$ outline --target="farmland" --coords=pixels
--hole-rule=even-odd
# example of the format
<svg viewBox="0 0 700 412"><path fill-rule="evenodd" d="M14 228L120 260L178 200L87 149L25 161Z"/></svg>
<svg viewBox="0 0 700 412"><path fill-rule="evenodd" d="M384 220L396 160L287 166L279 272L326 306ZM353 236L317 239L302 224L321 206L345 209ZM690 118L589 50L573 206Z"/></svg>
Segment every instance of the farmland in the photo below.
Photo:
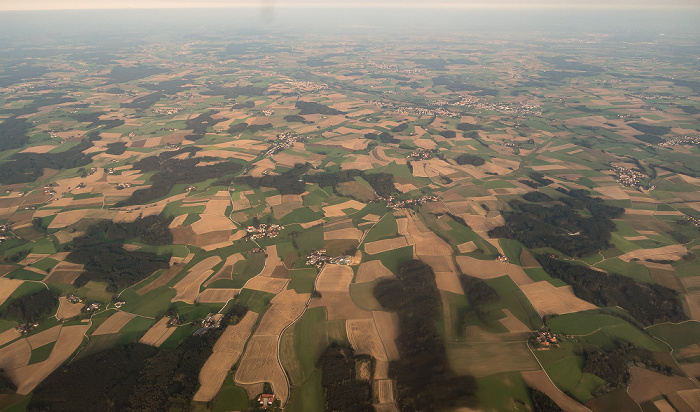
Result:
<svg viewBox="0 0 700 412"><path fill-rule="evenodd" d="M697 401L700 353L700 79L694 59L699 30L661 20L641 31L607 27L604 18L583 30L562 21L560 32L500 29L460 10L441 18L440 31L397 26L418 17L428 25L432 15L379 9L350 26L355 12L323 19L329 11L306 9L307 32L292 29L284 7L268 15L221 12L200 25L198 10L183 21L173 13L172 31L157 17L145 26L116 15L102 28L76 24L76 29L100 32L79 41L54 27L0 13L0 127L0 375L17 388L0 397L0 409L69 410L84 401L62 373L95 360L104 371L86 371L101 406L124 409L213 411L246 410L263 391L270 391L285 411L319 411L338 405L383 411L427 407L450 410L530 410L546 397L566 410L614 410L619 405L646 410L682 410ZM248 23L270 17L276 22L249 30Z"/></svg>

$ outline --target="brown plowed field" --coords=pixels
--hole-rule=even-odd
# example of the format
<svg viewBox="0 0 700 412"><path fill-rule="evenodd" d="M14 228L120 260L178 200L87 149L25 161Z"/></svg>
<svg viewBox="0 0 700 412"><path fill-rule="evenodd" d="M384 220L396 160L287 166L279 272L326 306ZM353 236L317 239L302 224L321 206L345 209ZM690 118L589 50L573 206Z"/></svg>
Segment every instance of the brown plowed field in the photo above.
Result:
<svg viewBox="0 0 700 412"><path fill-rule="evenodd" d="M94 336L116 333L120 331L122 327L123 327L137 315L126 312L121 311L117 311L103 322L92 334Z"/></svg>
<svg viewBox="0 0 700 412"><path fill-rule="evenodd" d="M523 268L526 268L541 267L541 266L538 261L534 258L530 252L523 248L521 252L520 259L521 264Z"/></svg>
<svg viewBox="0 0 700 412"><path fill-rule="evenodd" d="M525 371L521 372L524 379L529 386L544 393L552 399L559 407L568 412L585 412L589 411L588 409L571 398L559 390L551 381L545 372L541 370L535 371Z"/></svg>
<svg viewBox="0 0 700 412"><path fill-rule="evenodd" d="M653 399L660 396L683 390L696 389L694 384L688 378L677 376L667 376L641 368L634 366L630 368L630 382L628 390L629 395L638 403L642 403Z"/></svg>
<svg viewBox="0 0 700 412"><path fill-rule="evenodd" d="M217 341L213 348L213 353L206 361L201 370L199 375L200 387L192 399L196 402L210 402L217 394L230 370L242 354L245 345L258 317L257 313L249 311L239 323L235 325L228 326Z"/></svg>

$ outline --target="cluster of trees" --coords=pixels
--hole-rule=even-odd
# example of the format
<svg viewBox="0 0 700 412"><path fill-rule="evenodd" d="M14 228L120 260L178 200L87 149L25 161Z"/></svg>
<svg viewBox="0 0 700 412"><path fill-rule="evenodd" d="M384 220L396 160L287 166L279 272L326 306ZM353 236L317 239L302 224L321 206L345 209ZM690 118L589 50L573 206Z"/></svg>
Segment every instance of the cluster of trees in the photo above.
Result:
<svg viewBox="0 0 700 412"><path fill-rule="evenodd" d="M107 149L106 154L116 155L120 155L124 153L127 149L126 143L122 142L113 142L115 143L111 143L107 144Z"/></svg>
<svg viewBox="0 0 700 412"><path fill-rule="evenodd" d="M114 66L107 77L114 83L123 83L147 77L165 72L166 70L155 67L140 65L134 66Z"/></svg>
<svg viewBox="0 0 700 412"><path fill-rule="evenodd" d="M71 262L84 264L85 271L73 282L77 287L82 286L91 280L103 281L108 283L109 289L114 291L122 287L133 285L160 269L169 267L170 255L158 255L148 252L130 251L123 248L124 240L139 238L143 243L155 245L164 245L172 243L172 236L168 228L169 220L156 216L149 216L130 223L116 223L108 221L98 223L88 228L85 235L74 239L71 252L66 259Z"/></svg>
<svg viewBox="0 0 700 412"><path fill-rule="evenodd" d="M356 368L356 361L359 357L355 356L353 348L349 345L333 342L325 349L320 358L318 364L322 372L322 383L325 400L325 410L330 411L375 412L372 403L372 389L371 382L357 379ZM369 361L374 361L370 356Z"/></svg>
<svg viewBox="0 0 700 412"><path fill-rule="evenodd" d="M470 303L473 307L477 307L497 302L500 298L496 290L481 279L464 274L460 274L459 277L460 283L464 292Z"/></svg>
<svg viewBox="0 0 700 412"><path fill-rule="evenodd" d="M391 131L395 133L399 133L403 132L408 129L409 124L406 122L405 122L393 127L392 127Z"/></svg>
<svg viewBox="0 0 700 412"><path fill-rule="evenodd" d="M470 376L455 376L449 366L444 343L435 325L441 314L441 301L433 270L430 266L418 260L410 260L401 265L397 279L383 279L375 286L373 294L385 310L397 312L399 319L399 335L396 340L401 359L390 363L390 375L397 381L397 405L401 411L425 411L442 410L459 406L476 406L476 380Z"/></svg>
<svg viewBox="0 0 700 412"><path fill-rule="evenodd" d="M17 388L15 384L4 374L4 370L0 368L0 394L12 394L16 393Z"/></svg>
<svg viewBox="0 0 700 412"><path fill-rule="evenodd" d="M514 200L509 203L513 210L505 215L506 225L489 230L489 236L518 240L530 248L552 247L570 256L578 257L591 255L610 246L611 233L617 228L612 220L624 214L624 209L606 205L598 198L592 198L584 190L575 190L567 192L564 188L560 191L568 195L559 199L563 204L557 204L550 207ZM587 209L592 216L581 216L577 210Z"/></svg>
<svg viewBox="0 0 700 412"><path fill-rule="evenodd" d="M193 135L188 136L188 140L197 140L204 137L208 127L216 124L227 119L214 119L212 116L219 113L213 110L209 110L195 117L187 119L186 124L186 129L193 129Z"/></svg>
<svg viewBox="0 0 700 412"><path fill-rule="evenodd" d="M209 91L205 91L201 92L202 95L211 96L222 96L228 99L235 99L241 96L262 96L267 89L266 87L259 87L251 85L243 86L235 86L229 87L214 85L208 85Z"/></svg>
<svg viewBox="0 0 700 412"><path fill-rule="evenodd" d="M23 147L29 139L27 133L30 127L30 123L24 118L10 117L12 118L5 119L0 125L0 151L2 151L19 148Z"/></svg>
<svg viewBox="0 0 700 412"><path fill-rule="evenodd" d="M633 343L619 339L616 342L617 349L611 351L598 347L589 347L584 350L584 365L582 371L585 373L591 373L605 380L607 383L596 390L593 395L597 397L605 394L615 389L622 389L626 388L630 380L629 365L641 364L649 369L657 371L670 376L674 370L666 365L662 365L656 361L652 352L646 349L636 347Z"/></svg>
<svg viewBox="0 0 700 412"><path fill-rule="evenodd" d="M454 92L465 91L473 92L471 94L478 96L498 96L498 89L491 89L467 83L459 76L443 75L439 75L432 79L434 87L442 85L449 90Z"/></svg>
<svg viewBox="0 0 700 412"><path fill-rule="evenodd" d="M194 79L194 76L186 76L182 78L175 78L162 81L158 83L144 83L140 84L140 86L149 90L162 92L167 95L173 95L183 90L183 86L187 85L190 81Z"/></svg>
<svg viewBox="0 0 700 412"><path fill-rule="evenodd" d="M299 115L309 115L313 114L332 115L340 115L346 113L318 103L313 102L297 101L295 107L300 110Z"/></svg>
<svg viewBox="0 0 700 412"><path fill-rule="evenodd" d="M297 122L305 124L310 124L314 123L313 121L309 121L304 118L303 116L297 115L286 115L285 117L284 115L284 120L291 123L292 122Z"/></svg>
<svg viewBox="0 0 700 412"><path fill-rule="evenodd" d="M194 153L196 148L184 148L177 151L162 153L158 156L151 156L141 160L134 165L134 169L139 169L143 172L157 170L159 171L150 177L151 187L135 190L130 197L115 204L116 207L144 204L167 195L172 189L175 184L189 184L229 175L233 176L243 168L240 164L226 161L203 166L196 166L201 162L219 160L211 157L180 159L172 159L171 157L184 152Z"/></svg>
<svg viewBox="0 0 700 412"><path fill-rule="evenodd" d="M11 184L33 182L37 180L43 173L44 169L67 169L85 166L90 163L93 155L84 153L84 151L93 146L92 141L99 139L96 132L88 139L84 139L77 145L61 153L17 153L11 156L7 162L0 164L0 183L5 184Z"/></svg>
<svg viewBox="0 0 700 412"><path fill-rule="evenodd" d="M147 109L159 101L160 99L165 97L165 94L159 92L155 92L150 94L140 97L134 99L128 103L124 103L120 104L120 108L128 108L144 110Z"/></svg>
<svg viewBox="0 0 700 412"><path fill-rule="evenodd" d="M633 317L646 325L662 322L679 322L687 320L677 291L655 284L640 283L628 277L617 274L608 274L583 266L575 265L541 254L537 259L548 274L572 285L575 296L601 307L610 306L618 306L624 309Z"/></svg>
<svg viewBox="0 0 700 412"><path fill-rule="evenodd" d="M255 107L255 103L252 101L245 101L247 102L242 102L236 103L232 105L232 109L238 109L251 108Z"/></svg>
<svg viewBox="0 0 700 412"><path fill-rule="evenodd" d="M456 138L456 132L452 130L443 130L445 131L440 131L439 134L440 135L446 138L451 139Z"/></svg>
<svg viewBox="0 0 700 412"><path fill-rule="evenodd" d="M227 324L225 320L230 317L228 312L225 316L220 329L211 330L200 336L188 336L176 349L160 349L137 343L118 346L80 358L56 370L37 386L27 407L27 411L84 411L89 410L112 411L168 411L174 409L189 410L191 401L199 386L199 371L212 352L213 347ZM245 311L236 305L231 310L240 313Z"/></svg>
<svg viewBox="0 0 700 412"><path fill-rule="evenodd" d="M17 298L13 300L8 304L6 309L8 314L13 317L19 319L23 322L28 322L33 323L38 321L53 313L58 303L58 295L54 292L47 289L42 289L43 290Z"/></svg>
<svg viewBox="0 0 700 412"><path fill-rule="evenodd" d="M89 113L78 113L72 114L69 116L79 122L85 122L89 123L86 128L90 129L98 127L103 126L103 130L110 129L123 125L125 121L121 119L112 119L106 120L100 119L100 116L105 115L107 112L93 112Z"/></svg>
<svg viewBox="0 0 700 412"><path fill-rule="evenodd" d="M310 168L310 164L296 164L293 168L279 175L268 175L260 177L246 176L241 176L235 179L237 183L247 185L254 188L267 187L275 188L279 190L281 194L300 194L304 192L306 184L302 177Z"/></svg>
<svg viewBox="0 0 700 412"><path fill-rule="evenodd" d="M365 133L364 138L371 140L379 140L385 144L400 144L402 140L392 137L394 136L387 132L383 132L379 134L375 133Z"/></svg>
<svg viewBox="0 0 700 412"><path fill-rule="evenodd" d="M466 154L461 154L454 159L459 165L464 165L466 164L476 166L480 166L485 164L485 160L478 156L464 153Z"/></svg>
<svg viewBox="0 0 700 412"><path fill-rule="evenodd" d="M274 126L270 123L255 125L250 125L244 122L242 123L233 124L229 127L228 132L230 134L237 134L246 131L253 133L264 130L270 129Z"/></svg>
<svg viewBox="0 0 700 412"><path fill-rule="evenodd" d="M542 392L532 388L529 388L530 396L533 406L533 412L564 412L552 399Z"/></svg>
<svg viewBox="0 0 700 412"><path fill-rule="evenodd" d="M398 189L395 187L393 175L386 173L369 173L356 169L349 169L336 172L323 172L305 176L307 182L319 184L321 187L332 186L335 191L336 186L340 183L352 181L357 177L361 177L368 182L379 196L388 196L398 192Z"/></svg>

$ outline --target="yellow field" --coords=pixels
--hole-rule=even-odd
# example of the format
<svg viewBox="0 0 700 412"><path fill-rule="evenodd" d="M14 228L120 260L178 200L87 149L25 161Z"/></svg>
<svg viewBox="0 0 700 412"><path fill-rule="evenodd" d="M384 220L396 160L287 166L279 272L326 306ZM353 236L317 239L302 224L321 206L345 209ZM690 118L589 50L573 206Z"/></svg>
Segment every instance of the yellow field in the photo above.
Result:
<svg viewBox="0 0 700 412"><path fill-rule="evenodd" d="M286 376L278 361L277 345L279 337L274 335L253 335L251 338L235 375L235 382L238 384L254 384L266 382L270 383L275 394L281 401L283 406L285 404L289 394L289 390Z"/></svg>
<svg viewBox="0 0 700 412"><path fill-rule="evenodd" d="M213 274L212 268L221 261L221 258L217 256L212 256L203 260L195 265L189 270L188 274L173 287L177 291L177 295L172 300L172 302L183 301L187 303L194 304L196 298L199 293L199 289L206 279Z"/></svg>
<svg viewBox="0 0 700 412"><path fill-rule="evenodd" d="M0 368L6 371L22 367L27 365L31 357L31 353L32 349L26 339L20 339L0 349Z"/></svg>
<svg viewBox="0 0 700 412"><path fill-rule="evenodd" d="M210 402L217 394L230 370L242 354L244 347L257 320L258 314L249 310L239 324L228 326L217 341L213 348L213 353L206 361L201 370L199 375L200 387L192 399L196 402Z"/></svg>
<svg viewBox="0 0 700 412"><path fill-rule="evenodd" d="M345 292L349 291L349 286L354 276L353 270L350 266L342 265L326 265L319 274L316 283L316 290L322 293L325 292Z"/></svg>
<svg viewBox="0 0 700 412"><path fill-rule="evenodd" d="M510 333L517 333L530 332L530 329L518 319L507 309L503 309L503 313L507 316L499 321L507 328Z"/></svg>
<svg viewBox="0 0 700 412"><path fill-rule="evenodd" d="M323 207L324 212L326 217L337 217L346 216L344 212L341 211L344 209L350 209L360 210L364 208L366 204L359 202L355 200L350 200L336 205Z"/></svg>
<svg viewBox="0 0 700 412"><path fill-rule="evenodd" d="M401 237L391 239L387 239L370 242L364 244L365 252L371 254L375 254L392 250L410 245L405 237L401 236Z"/></svg>
<svg viewBox="0 0 700 412"><path fill-rule="evenodd" d="M341 229L330 231L324 233L324 240L349 239L354 239L359 241L363 235L362 231L353 227L354 228L349 228Z"/></svg>
<svg viewBox="0 0 700 412"><path fill-rule="evenodd" d="M129 313L121 311L117 311L108 318L94 331L92 335L95 336L106 334L110 334L119 332L127 323L133 319L136 315Z"/></svg>
<svg viewBox="0 0 700 412"><path fill-rule="evenodd" d="M390 278L394 278L396 276L388 269L378 260L375 260L360 264L355 282L356 283L361 283L374 281L376 279L384 277Z"/></svg>
<svg viewBox="0 0 700 412"><path fill-rule="evenodd" d="M644 259L655 260L670 260L675 261L680 259L688 252L684 245L672 245L653 249L641 249L626 253L618 257L627 262L629 262L633 259L646 260Z"/></svg>
<svg viewBox="0 0 700 412"><path fill-rule="evenodd" d="M0 305L2 305L7 299L23 282L22 280L2 278L0 278Z"/></svg>
<svg viewBox="0 0 700 412"><path fill-rule="evenodd" d="M367 354L372 356L376 359L386 361L387 357L385 350L373 319L363 319L359 320L348 320L346 323L346 329L348 338L352 346L357 354Z"/></svg>
<svg viewBox="0 0 700 412"><path fill-rule="evenodd" d="M259 275L249 280L245 285L245 288L255 290L276 294L283 290L289 281L289 279L285 279L266 277Z"/></svg>
<svg viewBox="0 0 700 412"><path fill-rule="evenodd" d="M541 281L535 283L519 286L540 316L569 313L592 309L596 309L596 306L575 296L571 286L556 287L545 281Z"/></svg>
<svg viewBox="0 0 700 412"><path fill-rule="evenodd" d="M88 328L88 325L71 326L63 327L51 353L47 360L38 363L7 371L6 374L18 386L17 393L22 395L26 395L30 392L44 379L67 359L71 356L83 341L84 335Z"/></svg>
<svg viewBox="0 0 700 412"><path fill-rule="evenodd" d="M176 329L176 327L168 327L167 324L170 318L166 317L163 317L144 334L139 341L140 343L156 347L159 347Z"/></svg>
<svg viewBox="0 0 700 412"><path fill-rule="evenodd" d="M240 289L225 289L209 288L199 293L196 299L196 302L205 303L223 303L227 302L235 297L240 291Z"/></svg>
<svg viewBox="0 0 700 412"><path fill-rule="evenodd" d="M372 312L371 312L358 308L347 291L345 292L328 292L322 293L322 297L312 299L309 305L309 308L320 307L326 307L328 320L355 319L368 319L372 318Z"/></svg>
<svg viewBox="0 0 700 412"><path fill-rule="evenodd" d="M37 348L56 341L58 339L61 329L61 325L58 325L31 336L27 337L27 341L33 350Z"/></svg>

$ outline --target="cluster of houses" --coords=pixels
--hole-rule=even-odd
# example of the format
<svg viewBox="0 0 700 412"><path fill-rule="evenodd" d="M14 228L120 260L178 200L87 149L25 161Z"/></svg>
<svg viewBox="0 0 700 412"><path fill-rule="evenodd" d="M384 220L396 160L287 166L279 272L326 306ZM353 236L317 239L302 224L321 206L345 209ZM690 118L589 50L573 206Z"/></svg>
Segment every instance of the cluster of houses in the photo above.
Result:
<svg viewBox="0 0 700 412"><path fill-rule="evenodd" d="M545 348L558 347L559 342L556 335L551 333L547 331L536 331L530 339L535 343L538 348Z"/></svg>
<svg viewBox="0 0 700 412"><path fill-rule="evenodd" d="M221 325L221 319L223 318L223 314L217 314L209 313L201 322L201 326L195 333L195 335L201 335L210 330L219 328Z"/></svg>
<svg viewBox="0 0 700 412"><path fill-rule="evenodd" d="M39 325L38 323L32 323L28 322L26 323L20 324L15 327L15 328L21 335L25 335L31 331Z"/></svg>
<svg viewBox="0 0 700 412"><path fill-rule="evenodd" d="M2 224L4 225L0 225L0 242L12 238L11 230L11 226L6 224Z"/></svg>
<svg viewBox="0 0 700 412"><path fill-rule="evenodd" d="M98 310L102 306L100 303L94 302L92 303L86 304L83 308L83 312L94 312Z"/></svg>
<svg viewBox="0 0 700 412"><path fill-rule="evenodd" d="M320 269L327 263L332 264L344 265L348 265L352 263L351 257L343 255L334 258L327 255L327 250L324 248L316 250L312 250L311 254L307 256L306 265L310 266L314 266Z"/></svg>
<svg viewBox="0 0 700 412"><path fill-rule="evenodd" d="M307 137L294 132L285 132L277 135L277 141L264 155L270 157L279 152L283 150L292 146L296 141L307 139Z"/></svg>
<svg viewBox="0 0 700 412"><path fill-rule="evenodd" d="M66 299L69 303L73 304L82 303L82 298L79 297L71 294L66 297Z"/></svg>
<svg viewBox="0 0 700 412"><path fill-rule="evenodd" d="M293 87L294 87L304 92L310 92L324 90L328 88L328 85L324 83L319 83L307 81L287 81L286 83Z"/></svg>
<svg viewBox="0 0 700 412"><path fill-rule="evenodd" d="M503 255L499 255L497 258L498 261L503 262L508 262L509 260L507 256Z"/></svg>
<svg viewBox="0 0 700 412"><path fill-rule="evenodd" d="M186 187L184 190L184 192L191 192L197 189L196 188L196 187L191 185L191 186Z"/></svg>
<svg viewBox="0 0 700 412"><path fill-rule="evenodd" d="M392 209L397 210L405 208L409 208L429 202L435 202L439 200L438 196L430 195L425 195L418 199L398 200L393 196L383 197L379 196L375 201L387 201L387 207Z"/></svg>
<svg viewBox="0 0 700 412"><path fill-rule="evenodd" d="M273 394L262 394L258 396L257 401L258 401L260 405L260 409L266 410L269 407L273 406L275 398Z"/></svg>
<svg viewBox="0 0 700 412"><path fill-rule="evenodd" d="M106 169L106 170L108 174L114 174L115 170L114 172L114 168L110 168L112 167Z"/></svg>
<svg viewBox="0 0 700 412"><path fill-rule="evenodd" d="M247 233L244 240L254 240L266 237L273 238L278 236L280 231L284 229L284 226L276 224L260 224L257 226L248 226L246 230Z"/></svg>
<svg viewBox="0 0 700 412"><path fill-rule="evenodd" d="M248 251L249 254L264 253L265 251L264 249L260 248L253 248Z"/></svg>
<svg viewBox="0 0 700 412"><path fill-rule="evenodd" d="M54 190L52 185L45 185L44 188L44 195L48 195L52 196L56 194L57 192Z"/></svg>
<svg viewBox="0 0 700 412"><path fill-rule="evenodd" d="M696 145L700 144L700 135L677 135L679 136L674 136L659 144L660 147L668 147L678 145Z"/></svg>
<svg viewBox="0 0 700 412"><path fill-rule="evenodd" d="M131 183L123 182L119 182L121 183L117 184L116 189L120 190L123 189L131 187Z"/></svg>
<svg viewBox="0 0 700 412"><path fill-rule="evenodd" d="M412 152L408 155L408 157L414 160L427 160L432 158L432 151L430 150L420 148Z"/></svg>
<svg viewBox="0 0 700 412"><path fill-rule="evenodd" d="M180 144L172 143L168 143L163 147L166 149L180 149L181 147L181 145Z"/></svg>
<svg viewBox="0 0 700 412"><path fill-rule="evenodd" d="M274 110L268 109L264 109L266 110L262 110L262 113L267 117L272 116L270 115L274 114Z"/></svg>
<svg viewBox="0 0 700 412"><path fill-rule="evenodd" d="M182 108L159 108L151 110L154 114L165 115L172 115L177 114L180 110L181 112Z"/></svg>
<svg viewBox="0 0 700 412"><path fill-rule="evenodd" d="M646 177L644 174L636 170L631 169L619 166L612 165L612 170L615 175L615 179L622 185L628 187L633 187L639 189L637 190L641 189L642 183L641 185L640 180Z"/></svg>
<svg viewBox="0 0 700 412"><path fill-rule="evenodd" d="M700 228L700 219L687 215L685 215L685 219L691 223L693 225L699 228Z"/></svg>
<svg viewBox="0 0 700 412"><path fill-rule="evenodd" d="M118 309L119 309L127 302L121 301L116 301L115 303L114 301L114 306Z"/></svg>

